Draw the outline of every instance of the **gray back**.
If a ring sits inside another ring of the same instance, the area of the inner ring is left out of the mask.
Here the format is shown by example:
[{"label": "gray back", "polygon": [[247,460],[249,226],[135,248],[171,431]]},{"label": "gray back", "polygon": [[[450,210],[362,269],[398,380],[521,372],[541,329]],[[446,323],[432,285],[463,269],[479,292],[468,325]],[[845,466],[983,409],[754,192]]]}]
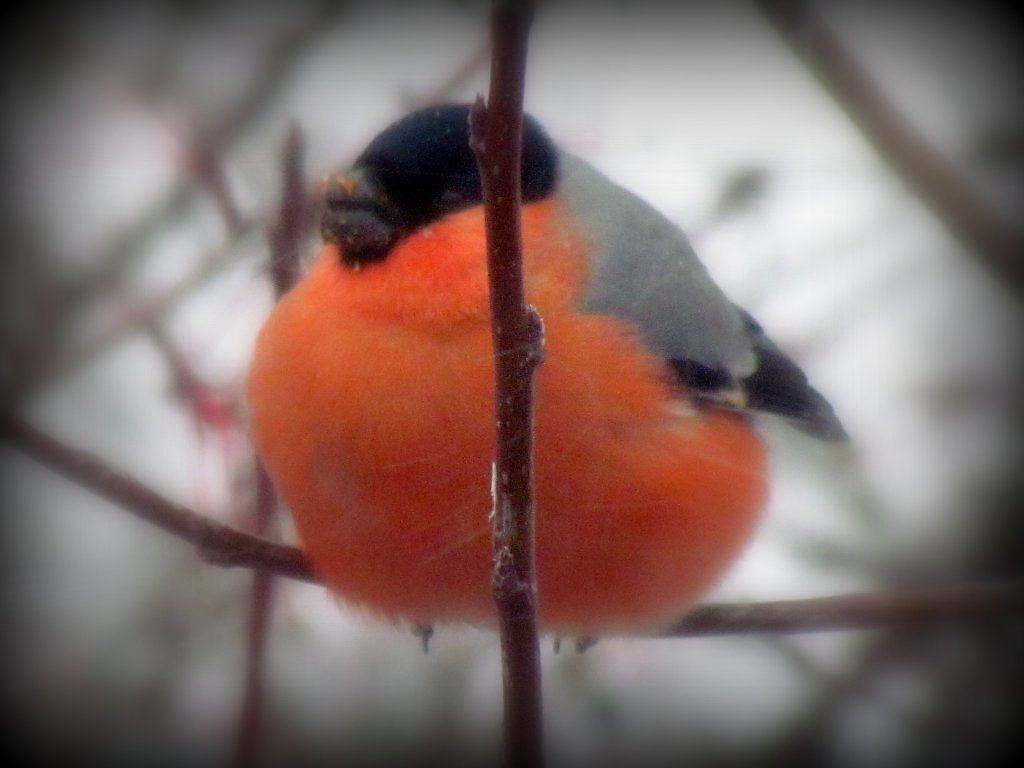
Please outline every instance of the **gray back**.
[{"label": "gray back", "polygon": [[582,309],[589,312],[613,314],[633,321],[650,347],[667,359],[692,360],[710,368],[728,371],[736,379],[752,374],[757,361],[740,313],[714,283],[698,259],[685,235],[675,224],[638,197],[614,183],[582,159],[562,151],[560,158],[561,190],[567,206],[597,246],[591,281]]}]

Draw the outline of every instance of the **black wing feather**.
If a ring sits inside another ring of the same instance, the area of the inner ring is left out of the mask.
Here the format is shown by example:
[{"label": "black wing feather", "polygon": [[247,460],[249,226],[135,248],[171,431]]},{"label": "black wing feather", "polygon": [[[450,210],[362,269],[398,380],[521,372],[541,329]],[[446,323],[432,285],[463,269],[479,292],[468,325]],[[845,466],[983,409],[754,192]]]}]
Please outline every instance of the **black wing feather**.
[{"label": "black wing feather", "polygon": [[835,441],[847,441],[849,437],[827,400],[809,384],[807,377],[797,364],[766,335],[758,322],[744,310],[738,307],[756,357],[756,367],[752,374],[736,382],[727,370],[708,367],[690,360],[668,360],[680,384],[699,399],[728,407],[742,406],[745,410],[761,411],[781,416],[801,430],[820,438]]}]

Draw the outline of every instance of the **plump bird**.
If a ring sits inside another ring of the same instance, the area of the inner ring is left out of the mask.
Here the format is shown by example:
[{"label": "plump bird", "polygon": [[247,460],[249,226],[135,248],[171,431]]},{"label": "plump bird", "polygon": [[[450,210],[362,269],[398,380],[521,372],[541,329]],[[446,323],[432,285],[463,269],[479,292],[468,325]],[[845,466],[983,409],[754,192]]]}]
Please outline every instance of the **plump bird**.
[{"label": "plump bird", "polygon": [[[497,616],[490,590],[490,481],[494,442],[494,375],[481,186],[469,141],[467,104],[418,110],[381,131],[345,174],[328,179],[322,229],[325,245],[304,279],[278,303],[258,338],[248,384],[252,429],[257,448],[292,513],[303,545],[325,583],[350,603],[391,618],[494,626]],[[733,305],[710,278],[678,226],[578,158],[560,149],[529,115],[523,126],[522,217],[526,295],[545,323],[545,360],[536,377],[536,549],[539,623],[550,632],[593,635],[651,629],[674,618],[718,580],[750,539],[767,496],[766,450],[752,426],[754,412],[770,412],[823,439],[846,438],[832,408],[749,314]]]}]

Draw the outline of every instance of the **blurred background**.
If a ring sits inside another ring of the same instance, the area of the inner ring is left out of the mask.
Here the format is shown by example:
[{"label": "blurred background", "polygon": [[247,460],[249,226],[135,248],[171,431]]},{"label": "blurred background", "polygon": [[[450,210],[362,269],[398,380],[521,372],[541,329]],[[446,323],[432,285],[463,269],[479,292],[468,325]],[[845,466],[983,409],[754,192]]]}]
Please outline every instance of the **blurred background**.
[{"label": "blurred background", "polygon": [[[762,425],[774,456],[774,495],[755,543],[709,601],[772,600],[1021,575],[1020,266],[998,267],[923,202],[929,195],[878,153],[843,108],[844,95],[822,85],[755,3],[634,5],[619,12],[585,3],[551,3],[538,13],[532,36],[526,105],[556,139],[680,223],[730,298],[752,312],[835,406],[854,440],[849,448],[826,447],[770,422]],[[280,218],[288,147],[310,193],[392,119],[436,100],[469,100],[487,88],[486,3],[329,3],[239,4],[82,4],[53,12],[5,10],[2,47],[3,256],[0,392],[4,409],[205,515],[251,529],[256,486],[241,389],[255,334],[272,305],[268,232]],[[568,764],[620,765],[643,756],[702,765],[986,766],[1016,750],[1024,703],[1024,621],[1017,619],[936,629],[663,640],[609,638],[583,654],[544,642],[545,702],[552,753]],[[34,757],[83,762],[218,765],[236,762],[252,573],[202,563],[194,549],[44,468],[2,440],[3,732]],[[500,720],[500,661],[493,633],[439,627],[426,655],[412,632],[352,610],[315,586],[277,580],[263,666],[264,708],[256,765],[300,765],[494,755]],[[1024,196],[1020,20],[992,4],[813,4],[813,9],[873,82],[898,106],[920,143],[937,148],[982,206],[1020,233]],[[318,248],[313,215],[300,249],[307,260]],[[282,509],[278,535],[292,535]]]}]

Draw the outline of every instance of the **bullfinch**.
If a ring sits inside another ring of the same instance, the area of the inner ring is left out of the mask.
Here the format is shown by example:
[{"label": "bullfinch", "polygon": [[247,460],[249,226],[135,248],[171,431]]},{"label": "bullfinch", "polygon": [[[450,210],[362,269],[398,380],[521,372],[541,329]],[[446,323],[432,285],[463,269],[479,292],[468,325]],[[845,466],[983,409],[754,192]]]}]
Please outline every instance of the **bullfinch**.
[{"label": "bullfinch", "polygon": [[[390,619],[494,626],[498,618],[491,593],[491,468],[494,446],[494,375],[481,184],[469,142],[468,104],[418,110],[381,131],[348,171],[326,181],[322,250],[304,278],[278,303],[259,335],[248,381],[252,431],[258,451],[291,512],[302,544],[323,581],[348,602]],[[750,539],[767,495],[766,450],[751,424],[758,411],[774,414],[827,441],[846,439],[832,408],[751,316],[730,302],[698,261],[684,233],[667,218],[574,155],[559,149],[533,118],[525,116],[522,139],[522,226],[526,296],[544,320],[545,358],[536,375],[535,422],[536,557],[539,623],[548,632],[590,636],[651,630],[676,618],[719,579]]]}]

